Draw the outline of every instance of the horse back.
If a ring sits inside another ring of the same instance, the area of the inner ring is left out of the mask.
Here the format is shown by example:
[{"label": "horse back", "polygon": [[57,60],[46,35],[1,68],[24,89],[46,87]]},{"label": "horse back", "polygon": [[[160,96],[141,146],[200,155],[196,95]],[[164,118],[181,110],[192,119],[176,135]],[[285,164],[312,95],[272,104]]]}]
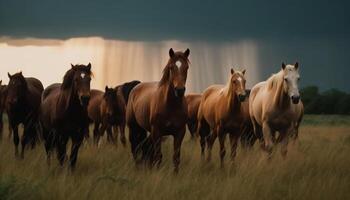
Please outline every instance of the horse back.
[{"label": "horse back", "polygon": [[101,121],[101,117],[100,106],[102,105],[103,95],[104,94],[102,91],[93,89],[90,93],[90,99],[89,104],[87,110],[88,108],[88,115],[91,120],[95,122],[99,122]]},{"label": "horse back", "polygon": [[185,98],[187,103],[188,109],[188,117],[191,119],[196,119],[197,117],[199,107],[201,100],[202,95],[200,94],[189,94],[185,96]]}]

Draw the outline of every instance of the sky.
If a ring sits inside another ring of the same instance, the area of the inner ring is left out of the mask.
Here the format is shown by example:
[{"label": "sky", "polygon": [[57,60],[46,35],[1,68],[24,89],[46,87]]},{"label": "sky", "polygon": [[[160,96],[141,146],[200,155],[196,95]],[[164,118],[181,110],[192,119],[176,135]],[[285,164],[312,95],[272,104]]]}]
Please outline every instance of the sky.
[{"label": "sky", "polygon": [[[338,88],[350,92],[350,86],[347,82],[345,75],[350,73],[347,59],[350,55],[350,25],[349,1],[341,0],[328,1],[324,0],[315,1],[295,0],[291,1],[273,0],[268,1],[254,0],[237,1],[233,0],[179,0],[175,1],[153,0],[144,1],[130,0],[79,0],[75,1],[61,0],[0,0],[0,38],[31,38],[57,40],[66,40],[79,37],[99,37],[110,40],[137,42],[179,41],[192,46],[196,44],[203,44],[211,46],[210,52],[215,52],[215,47],[245,41],[251,41],[257,50],[255,58],[261,80],[277,70],[281,62],[293,63],[299,61],[303,75],[302,85],[319,85],[321,89]],[[34,45],[40,45],[37,41]]]}]

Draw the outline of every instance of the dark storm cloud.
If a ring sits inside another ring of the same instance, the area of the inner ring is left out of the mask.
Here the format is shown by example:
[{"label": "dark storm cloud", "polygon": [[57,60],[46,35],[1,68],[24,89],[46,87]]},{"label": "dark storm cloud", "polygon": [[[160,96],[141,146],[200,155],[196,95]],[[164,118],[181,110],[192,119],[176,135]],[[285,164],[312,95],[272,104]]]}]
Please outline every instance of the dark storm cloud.
[{"label": "dark storm cloud", "polygon": [[330,1],[326,0],[314,1],[307,1],[297,0],[289,1],[273,0],[269,1],[253,0],[240,1],[230,0],[217,1],[199,0],[174,0],[170,1],[158,0],[118,0],[80,0],[76,1],[58,0],[0,0],[0,35],[23,37],[69,38],[75,36],[100,36],[111,38],[137,40],[155,40],[170,39],[193,40],[228,40],[240,38],[287,38],[292,37],[296,38],[315,37],[346,37],[350,32],[348,24],[350,13],[345,11],[350,5],[349,1]]}]

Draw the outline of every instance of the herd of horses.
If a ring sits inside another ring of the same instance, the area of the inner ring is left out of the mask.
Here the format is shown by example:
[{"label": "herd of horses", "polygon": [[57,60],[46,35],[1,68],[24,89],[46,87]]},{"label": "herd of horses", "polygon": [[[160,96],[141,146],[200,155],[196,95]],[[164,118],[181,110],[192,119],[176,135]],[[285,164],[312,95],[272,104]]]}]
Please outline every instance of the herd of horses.
[{"label": "herd of horses", "polygon": [[[0,132],[3,132],[2,114],[6,112],[8,116],[10,134],[12,134],[15,148],[15,156],[23,158],[25,149],[28,144],[34,147],[38,141],[43,140],[49,165],[52,152],[56,150],[58,162],[63,165],[68,158],[71,170],[75,168],[79,149],[85,138],[89,137],[89,125],[93,124],[93,140],[95,144],[99,144],[100,137],[107,133],[107,142],[118,144],[118,131],[121,143],[125,146],[127,142],[125,134],[126,124],[129,129],[129,139],[132,155],[137,165],[143,164],[151,167],[160,165],[162,161],[162,136],[173,135],[173,161],[175,173],[179,170],[181,147],[187,125],[192,138],[200,137],[201,154],[204,159],[207,152],[207,161],[211,160],[211,153],[214,142],[218,138],[220,146],[219,151],[221,166],[224,167],[225,147],[225,138],[228,133],[231,150],[230,155],[232,162],[236,155],[236,150],[240,139],[243,147],[252,147],[256,141],[260,141],[261,148],[271,157],[273,147],[277,144],[281,144],[282,157],[286,156],[289,138],[297,139],[299,126],[303,116],[303,107],[298,89],[299,71],[299,64],[289,65],[282,64],[280,71],[264,81],[257,84],[250,90],[246,89],[245,69],[240,71],[231,69],[227,83],[223,85],[213,85],[209,87],[201,94],[185,94],[187,75],[190,64],[189,58],[190,50],[176,52],[171,48],[169,52],[169,58],[159,82],[149,82],[131,81],[113,88],[105,87],[105,92],[89,88],[93,76],[90,63],[86,65],[72,65],[63,78],[63,83],[55,83],[44,89],[42,84],[38,79],[24,77],[21,72],[12,75],[8,73],[9,81],[8,85],[0,85]],[[20,139],[18,132],[18,125],[23,123],[23,133],[21,139],[21,151],[19,156],[18,148]],[[66,155],[68,139],[72,141],[70,157]]]}]

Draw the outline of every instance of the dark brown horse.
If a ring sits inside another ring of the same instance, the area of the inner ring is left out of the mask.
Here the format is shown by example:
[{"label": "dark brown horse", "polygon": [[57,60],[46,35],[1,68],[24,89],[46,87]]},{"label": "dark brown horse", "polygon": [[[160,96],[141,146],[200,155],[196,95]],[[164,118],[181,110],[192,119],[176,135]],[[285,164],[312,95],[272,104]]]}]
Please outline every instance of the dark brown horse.
[{"label": "dark brown horse", "polygon": [[7,89],[7,85],[2,85],[2,80],[0,80],[0,139],[2,139],[3,133],[3,114],[5,110],[5,104]]},{"label": "dark brown horse", "polygon": [[91,97],[88,108],[88,112],[89,118],[93,121],[94,125],[94,138],[95,144],[98,144],[100,138],[104,133],[107,129],[107,140],[110,142],[116,142],[113,137],[112,130],[112,126],[119,124],[122,119],[126,118],[120,114],[117,98],[117,91],[113,88],[108,88],[106,85],[104,92],[97,90],[91,90]]},{"label": "dark brown horse", "polygon": [[130,93],[133,88],[140,83],[140,81],[134,80],[135,81],[127,82],[125,83],[116,87],[115,86],[117,98],[117,103],[119,114],[119,118],[118,123],[114,126],[114,133],[116,134],[116,138],[118,138],[118,130],[119,128],[120,135],[120,139],[123,145],[126,146],[125,130],[126,122],[125,116],[126,114],[126,106],[128,102],[129,96]]},{"label": "dark brown horse", "polygon": [[54,147],[56,147],[57,155],[60,165],[63,165],[66,157],[66,146],[69,138],[72,140],[71,154],[69,160],[71,169],[74,169],[76,162],[80,146],[84,138],[85,130],[87,129],[89,121],[87,110],[88,103],[90,98],[91,64],[86,65],[72,65],[71,69],[67,71],[64,76],[62,84],[57,83],[51,85],[44,90],[42,97],[42,101],[40,117],[47,156],[48,164],[50,163],[50,156]]},{"label": "dark brown horse", "polygon": [[[132,90],[129,97],[129,101],[127,105],[126,117],[128,126],[130,131],[129,138],[131,145],[131,149],[136,163],[139,163],[139,149],[143,152],[142,160],[149,160],[150,166],[155,164],[160,165],[162,159],[161,146],[161,137],[167,135],[171,134],[174,138],[174,150],[173,161],[175,168],[175,172],[178,172],[180,160],[180,153],[182,141],[186,131],[187,111],[186,101],[184,95],[185,91],[185,87],[189,65],[188,57],[190,53],[189,48],[184,52],[174,52],[172,48],[168,51],[170,57],[166,66],[163,71],[163,76],[159,82],[153,82],[141,83]],[[147,131],[151,133],[147,139]]]},{"label": "dark brown horse", "polygon": [[194,139],[196,135],[197,127],[198,123],[197,122],[198,109],[200,104],[202,95],[200,94],[189,94],[185,97],[187,102],[188,108],[188,118],[187,125],[191,135],[191,139]]},{"label": "dark brown horse", "polygon": [[7,92],[5,105],[8,116],[10,126],[13,131],[13,139],[15,146],[15,155],[18,156],[18,148],[19,142],[18,127],[19,123],[24,125],[24,131],[21,140],[22,151],[21,152],[21,158],[25,157],[24,156],[24,150],[26,145],[30,142],[33,148],[39,136],[38,129],[38,116],[41,100],[41,96],[43,89],[43,85],[38,79],[34,78],[26,78],[22,75],[22,71],[13,75],[7,74],[10,80],[7,88]]}]

